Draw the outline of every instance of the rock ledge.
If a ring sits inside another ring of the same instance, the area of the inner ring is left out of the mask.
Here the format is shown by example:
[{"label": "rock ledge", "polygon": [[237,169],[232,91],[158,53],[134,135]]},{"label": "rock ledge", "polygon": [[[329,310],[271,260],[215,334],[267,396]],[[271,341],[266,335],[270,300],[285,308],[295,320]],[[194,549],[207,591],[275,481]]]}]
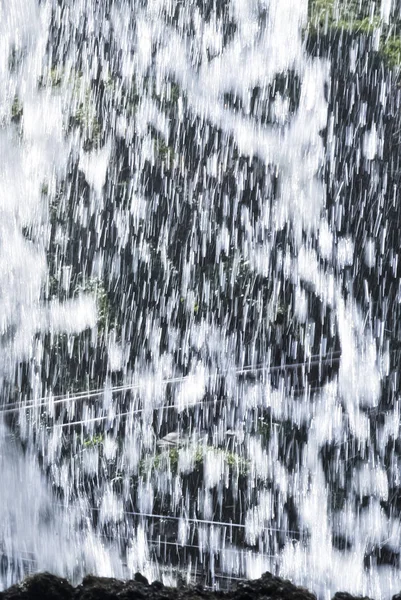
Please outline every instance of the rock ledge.
[{"label": "rock ledge", "polygon": [[[276,577],[269,573],[265,573],[260,579],[243,582],[226,592],[218,591],[214,592],[205,589],[199,585],[194,587],[182,586],[176,588],[168,587],[157,581],[149,584],[145,577],[137,573],[134,580],[122,581],[116,579],[91,576],[87,576],[80,585],[74,588],[67,580],[48,573],[40,573],[29,577],[20,583],[11,587],[0,594],[0,600],[153,600],[230,600],[316,600],[316,596],[304,588],[296,586],[289,581]],[[366,598],[352,596],[343,592],[337,592],[332,600],[370,600]],[[392,600],[400,600],[401,596],[397,594]]]}]

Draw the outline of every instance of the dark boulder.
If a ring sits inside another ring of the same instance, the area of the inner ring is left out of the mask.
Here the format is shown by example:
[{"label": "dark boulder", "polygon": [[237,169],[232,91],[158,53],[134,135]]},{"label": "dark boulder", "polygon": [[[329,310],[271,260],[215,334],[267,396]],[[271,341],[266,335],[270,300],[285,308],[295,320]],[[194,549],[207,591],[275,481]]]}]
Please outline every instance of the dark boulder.
[{"label": "dark boulder", "polygon": [[41,573],[28,577],[20,583],[13,586],[4,591],[0,600],[69,600],[73,598],[75,590],[67,580],[48,573]]},{"label": "dark boulder", "polygon": [[368,597],[364,596],[353,596],[352,594],[344,592],[337,592],[334,596],[332,600],[372,600]]},{"label": "dark boulder", "polygon": [[75,590],[74,598],[82,600],[113,600],[116,598],[120,597],[125,585],[123,581],[111,578],[96,577],[91,575],[85,577],[80,585]]}]

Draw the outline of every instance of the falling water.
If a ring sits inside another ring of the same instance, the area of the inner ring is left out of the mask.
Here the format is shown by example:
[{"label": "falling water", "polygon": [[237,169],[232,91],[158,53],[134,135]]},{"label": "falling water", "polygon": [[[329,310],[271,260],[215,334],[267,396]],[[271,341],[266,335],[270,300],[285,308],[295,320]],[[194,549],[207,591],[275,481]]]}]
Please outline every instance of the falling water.
[{"label": "falling water", "polygon": [[337,54],[308,36],[308,0],[103,0],[13,0],[0,0],[1,160],[0,173],[0,279],[2,423],[0,431],[1,505],[0,526],[1,584],[4,588],[30,572],[46,569],[77,581],[87,572],[130,578],[136,570],[173,584],[179,576],[220,588],[231,580],[260,576],[266,569],[310,588],[324,599],[339,589],[386,599],[399,588],[400,411],[397,376],[399,283],[397,218],[398,186],[392,141],[396,146],[399,97],[393,73],[369,62],[377,38],[395,15],[395,3],[382,1],[376,34],[337,42]]}]

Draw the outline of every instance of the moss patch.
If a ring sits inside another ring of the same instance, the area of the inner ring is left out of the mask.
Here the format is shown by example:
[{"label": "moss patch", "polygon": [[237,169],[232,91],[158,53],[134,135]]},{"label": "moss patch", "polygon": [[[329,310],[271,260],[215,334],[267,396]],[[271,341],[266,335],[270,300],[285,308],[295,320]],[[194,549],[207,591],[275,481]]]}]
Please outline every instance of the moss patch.
[{"label": "moss patch", "polygon": [[380,52],[385,60],[386,64],[391,68],[394,68],[401,65],[401,35],[393,36],[381,41]]},{"label": "moss patch", "polygon": [[[249,470],[250,461],[234,452],[230,452],[223,449],[210,446],[197,446],[194,451],[193,460],[193,471],[200,470],[203,466],[205,455],[208,452],[213,452],[221,456],[224,462],[230,469],[234,470],[244,476]],[[177,473],[180,453],[180,447],[174,447],[157,453],[153,456],[147,457],[140,462],[140,472],[143,474],[147,473],[149,474],[153,471],[161,471],[169,469],[174,473]]]},{"label": "moss patch", "polygon": [[376,3],[374,13],[371,13],[371,3],[361,3],[356,0],[309,0],[308,11],[308,30],[311,35],[326,35],[338,31],[343,31],[353,34],[373,35],[380,28],[381,37],[379,47],[378,54],[389,68],[399,67],[401,63],[401,21],[394,20],[390,27],[382,23],[379,12],[381,3]]},{"label": "moss patch", "polygon": [[86,448],[92,448],[98,446],[104,442],[104,438],[103,434],[99,434],[83,440],[83,446]]},{"label": "moss patch", "polygon": [[99,147],[101,140],[101,124],[98,117],[96,107],[96,102],[92,92],[89,88],[83,92],[81,91],[82,100],[79,104],[74,114],[70,117],[69,128],[71,129],[76,127],[80,130],[81,134],[84,138],[84,150],[89,151],[95,147]]},{"label": "moss patch", "polygon": [[342,0],[309,0],[308,12],[309,18],[309,25],[312,29],[319,30],[326,30],[334,27],[349,30],[347,31],[367,30],[374,27],[375,14],[372,18],[363,11],[358,2]]},{"label": "moss patch", "polygon": [[155,142],[155,147],[156,155],[160,161],[164,162],[168,168],[172,168],[175,156],[174,150],[171,146],[167,145],[163,138],[158,138]]}]

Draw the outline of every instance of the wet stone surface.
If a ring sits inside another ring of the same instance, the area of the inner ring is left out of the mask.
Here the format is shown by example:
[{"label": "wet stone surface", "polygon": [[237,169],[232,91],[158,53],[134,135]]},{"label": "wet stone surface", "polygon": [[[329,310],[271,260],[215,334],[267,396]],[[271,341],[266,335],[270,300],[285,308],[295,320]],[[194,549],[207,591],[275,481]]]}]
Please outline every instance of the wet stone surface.
[{"label": "wet stone surface", "polygon": [[[182,585],[176,588],[168,587],[157,581],[149,584],[145,577],[137,573],[134,580],[122,581],[112,578],[106,578],[91,576],[87,576],[80,585],[74,588],[67,580],[48,573],[41,573],[27,578],[21,583],[12,587],[0,594],[1,600],[115,600],[142,600],[146,598],[150,600],[214,600],[218,598],[226,600],[316,600],[316,596],[305,588],[296,586],[289,581],[276,577],[269,573],[265,573],[260,579],[242,582],[226,592],[205,590],[200,584],[194,587]],[[351,600],[356,597],[349,594],[339,592],[334,596],[335,600]]]}]

